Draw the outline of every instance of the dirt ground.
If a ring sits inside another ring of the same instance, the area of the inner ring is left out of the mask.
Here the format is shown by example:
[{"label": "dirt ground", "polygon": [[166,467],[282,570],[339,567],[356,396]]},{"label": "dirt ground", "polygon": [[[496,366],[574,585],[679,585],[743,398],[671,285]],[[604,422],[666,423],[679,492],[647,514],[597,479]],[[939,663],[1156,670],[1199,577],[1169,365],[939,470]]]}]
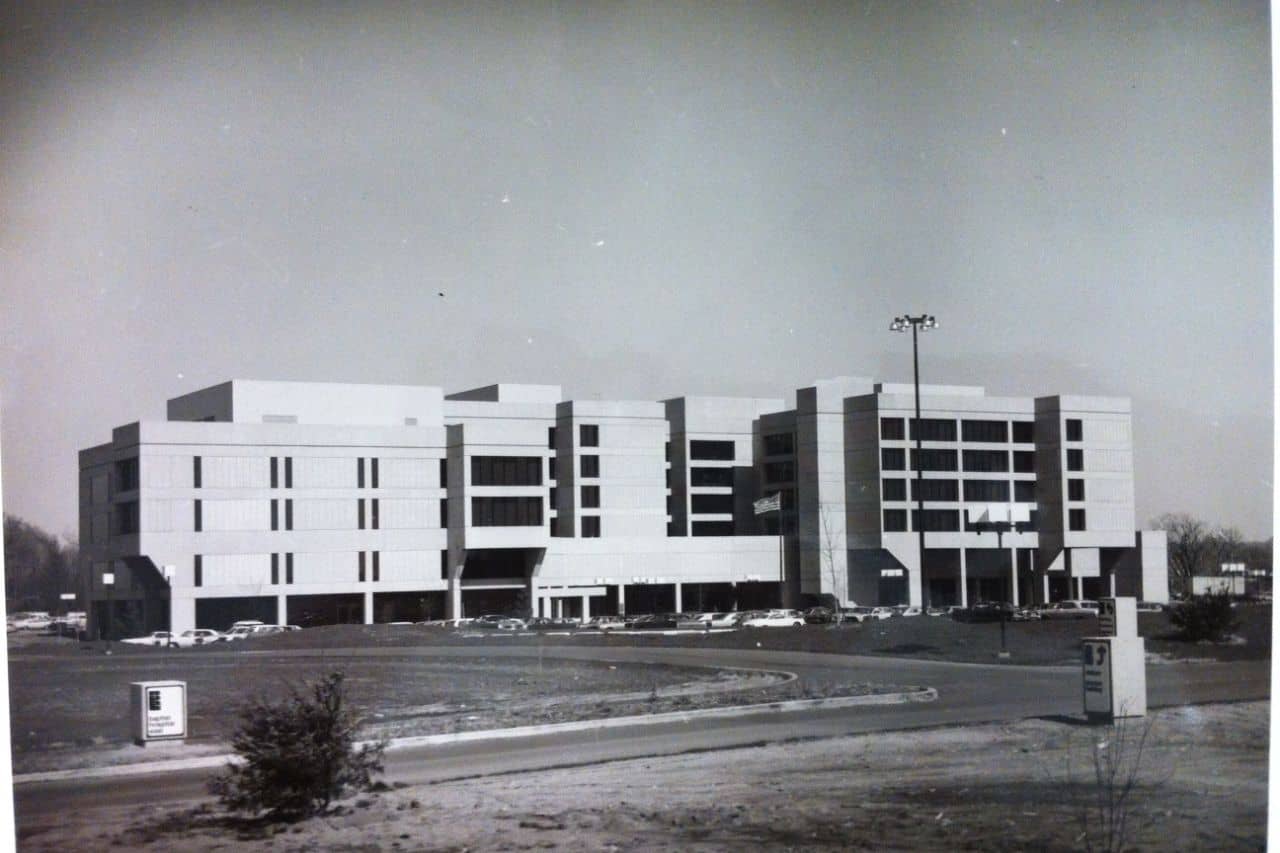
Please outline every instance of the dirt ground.
[{"label": "dirt ground", "polygon": [[[861,736],[630,761],[416,787],[398,787],[345,801],[335,814],[275,830],[229,819],[206,806],[168,814],[143,808],[120,812],[90,827],[69,827],[21,841],[24,852],[82,849],[304,851],[458,851],[547,849],[602,851],[759,849],[992,850],[1079,850],[1100,831],[1092,755],[1134,758],[1145,724],[1134,722],[1121,731],[1063,719]],[[1265,848],[1269,702],[1167,709],[1152,716],[1129,806],[1126,849],[1248,850]]]}]

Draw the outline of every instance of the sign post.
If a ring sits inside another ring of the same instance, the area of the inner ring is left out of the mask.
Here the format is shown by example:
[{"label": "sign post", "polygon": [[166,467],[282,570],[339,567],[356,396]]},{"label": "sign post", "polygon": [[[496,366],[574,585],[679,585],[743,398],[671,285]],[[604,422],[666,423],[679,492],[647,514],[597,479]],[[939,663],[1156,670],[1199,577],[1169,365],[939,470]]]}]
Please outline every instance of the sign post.
[{"label": "sign post", "polygon": [[131,705],[134,742],[141,746],[182,745],[187,735],[186,683],[180,681],[131,682]]},{"label": "sign post", "polygon": [[1137,633],[1136,600],[1130,597],[1100,599],[1099,636],[1082,639],[1082,671],[1084,712],[1092,721],[1111,722],[1118,718],[1146,715],[1145,642]]}]

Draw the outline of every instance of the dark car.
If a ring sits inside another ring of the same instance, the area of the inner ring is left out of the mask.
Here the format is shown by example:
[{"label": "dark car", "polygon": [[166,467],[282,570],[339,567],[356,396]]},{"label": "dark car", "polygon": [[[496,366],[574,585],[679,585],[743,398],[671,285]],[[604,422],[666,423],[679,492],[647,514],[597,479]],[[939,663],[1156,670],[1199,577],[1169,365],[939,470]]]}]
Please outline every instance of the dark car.
[{"label": "dark car", "polygon": [[1004,620],[1012,620],[1013,614],[1017,609],[1012,605],[1004,602],[980,601],[967,608],[958,609],[951,614],[955,621],[978,623],[987,622],[998,622]]},{"label": "dark car", "polygon": [[678,617],[674,614],[650,614],[639,618],[628,627],[634,630],[675,630],[678,626]]},{"label": "dark car", "polygon": [[818,606],[810,608],[803,613],[805,624],[832,624],[835,620],[835,614],[827,607]]}]

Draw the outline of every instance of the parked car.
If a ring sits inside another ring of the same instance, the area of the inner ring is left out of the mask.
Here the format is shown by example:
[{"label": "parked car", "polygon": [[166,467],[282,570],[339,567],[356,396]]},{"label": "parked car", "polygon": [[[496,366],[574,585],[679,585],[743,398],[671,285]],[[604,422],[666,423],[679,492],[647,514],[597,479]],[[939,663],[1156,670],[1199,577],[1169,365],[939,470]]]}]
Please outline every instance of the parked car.
[{"label": "parked car", "polygon": [[[1083,619],[1096,617],[1100,611],[1095,602],[1088,602],[1080,600],[1065,600],[1054,603],[1040,612],[1043,619]],[[1095,606],[1085,606],[1091,603]]]},{"label": "parked car", "polygon": [[242,625],[234,626],[227,631],[222,633],[221,637],[221,641],[228,642],[243,640],[253,635],[258,625]]},{"label": "parked car", "polygon": [[625,628],[625,621],[619,617],[613,616],[598,616],[593,618],[581,627],[585,629],[602,631],[619,630]]},{"label": "parked car", "polygon": [[731,628],[738,627],[742,618],[742,614],[737,612],[728,612],[724,613],[712,613],[707,625],[711,628]]},{"label": "parked car", "polygon": [[867,617],[871,619],[882,620],[892,618],[896,613],[895,608],[884,606],[871,608],[870,612]]},{"label": "parked car", "polygon": [[173,639],[172,645],[179,648],[188,648],[199,645],[211,644],[221,642],[221,636],[218,632],[211,629],[194,629],[183,632]]},{"label": "parked car", "polygon": [[1156,602],[1142,601],[1138,601],[1136,605],[1136,612],[1158,613],[1163,612],[1167,608],[1163,604]]},{"label": "parked car", "polygon": [[810,608],[804,612],[803,616],[805,624],[830,624],[836,621],[835,613],[827,607],[820,606]]},{"label": "parked car", "polygon": [[634,630],[672,630],[678,628],[678,620],[675,614],[666,613],[664,614],[651,614],[638,617],[629,627]]},{"label": "parked car", "polygon": [[144,636],[120,640],[121,642],[134,645],[157,646],[163,646],[167,647],[174,644],[174,638],[170,631],[156,631]]},{"label": "parked car", "polygon": [[933,617],[948,616],[950,612],[948,607],[930,607],[925,610],[927,615]]},{"label": "parked car", "polygon": [[794,610],[773,610],[764,615],[752,617],[743,621],[743,626],[749,628],[772,627],[801,627],[804,623],[804,617],[798,612]]},{"label": "parked car", "polygon": [[1039,621],[1043,618],[1041,612],[1038,608],[1032,607],[1019,607],[1012,611],[1010,615],[1011,621],[1023,622],[1028,621]]},{"label": "parked car", "polygon": [[43,611],[29,611],[27,612],[18,612],[11,615],[8,620],[8,624],[12,626],[14,630],[45,630],[52,620],[49,614]]},{"label": "parked car", "polygon": [[250,626],[252,636],[257,636],[267,634],[281,633],[285,630],[283,626],[261,624],[263,625]]},{"label": "parked car", "polygon": [[898,614],[903,617],[911,617],[923,615],[923,611],[921,607],[915,606],[905,606],[907,607],[900,608]]},{"label": "parked car", "polygon": [[998,622],[1004,620],[1012,620],[1013,614],[1017,609],[1009,603],[992,601],[980,601],[967,608],[956,608],[951,614],[954,621],[967,622]]}]

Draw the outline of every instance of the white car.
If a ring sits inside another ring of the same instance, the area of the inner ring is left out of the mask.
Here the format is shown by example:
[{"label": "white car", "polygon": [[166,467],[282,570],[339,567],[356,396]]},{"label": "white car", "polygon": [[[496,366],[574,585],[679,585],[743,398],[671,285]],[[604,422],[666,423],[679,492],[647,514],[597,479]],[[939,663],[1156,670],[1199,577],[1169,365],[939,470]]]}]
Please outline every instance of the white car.
[{"label": "white car", "polygon": [[744,627],[752,628],[761,627],[799,627],[804,625],[804,618],[795,610],[773,610],[762,616],[758,616],[748,619],[743,623]]},{"label": "white car", "polygon": [[141,637],[129,638],[120,641],[124,643],[136,645],[159,646],[170,646],[174,644],[174,638],[170,631],[155,631],[148,635]]},{"label": "white car", "polygon": [[731,628],[736,627],[742,622],[742,614],[735,612],[730,612],[726,613],[712,613],[706,623],[710,628]]},{"label": "white car", "polygon": [[901,609],[899,612],[899,616],[908,617],[919,616],[923,614],[922,608],[917,606],[909,606]]},{"label": "white car", "polygon": [[257,627],[262,627],[259,625],[241,625],[233,627],[221,635],[221,640],[229,642],[234,641],[243,640],[254,634]]},{"label": "white car", "polygon": [[199,645],[212,644],[221,641],[221,635],[216,631],[209,629],[194,629],[185,631],[173,639],[172,645],[181,648],[188,648]]},{"label": "white car", "polygon": [[9,617],[8,624],[15,630],[46,630],[52,620],[48,612],[38,611],[16,613]]},{"label": "white car", "polygon": [[867,618],[882,620],[892,618],[896,613],[895,608],[882,606],[873,608]]},{"label": "white car", "polygon": [[604,631],[615,630],[621,630],[625,628],[625,622],[620,618],[613,616],[596,616],[582,626],[584,629],[588,629]]}]

